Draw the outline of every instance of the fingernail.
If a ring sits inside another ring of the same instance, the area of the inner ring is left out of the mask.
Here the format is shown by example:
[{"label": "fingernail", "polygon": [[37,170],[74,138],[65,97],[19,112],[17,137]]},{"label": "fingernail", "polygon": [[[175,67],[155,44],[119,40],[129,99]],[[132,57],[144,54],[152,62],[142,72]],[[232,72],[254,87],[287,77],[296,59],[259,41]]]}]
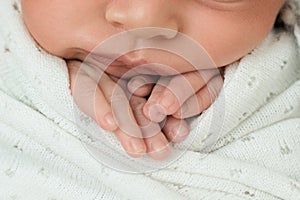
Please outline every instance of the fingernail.
[{"label": "fingernail", "polygon": [[158,104],[154,104],[149,107],[149,116],[151,121],[155,122],[159,122],[164,121],[162,120],[166,117],[165,113],[165,110]]},{"label": "fingernail", "polygon": [[140,141],[138,141],[134,139],[133,138],[130,142],[130,146],[132,150],[133,151],[129,153],[131,153],[141,155],[145,153],[146,151],[146,147],[144,143]]},{"label": "fingernail", "polygon": [[172,113],[176,111],[176,99],[175,99],[173,94],[168,90],[164,91],[162,95],[162,99],[160,101],[160,105],[163,106],[166,111],[168,111],[168,112],[164,114],[167,114]]},{"label": "fingernail", "polygon": [[160,160],[166,158],[169,154],[170,156],[171,150],[171,149],[169,145],[170,144],[166,144],[162,141],[159,141],[151,143],[151,148],[155,151],[149,152],[152,158],[153,157],[155,159]]},{"label": "fingernail", "polygon": [[133,92],[142,86],[146,84],[146,81],[144,79],[140,78],[135,78],[129,82],[128,86],[130,91]]},{"label": "fingernail", "polygon": [[105,115],[104,118],[105,123],[108,127],[113,128],[117,126],[116,124],[113,116],[112,113],[109,113]]},{"label": "fingernail", "polygon": [[172,129],[172,135],[173,133],[175,137],[174,137],[173,141],[176,142],[182,141],[182,140],[186,138],[190,131],[189,128],[183,125],[182,125],[178,128],[176,128]]}]

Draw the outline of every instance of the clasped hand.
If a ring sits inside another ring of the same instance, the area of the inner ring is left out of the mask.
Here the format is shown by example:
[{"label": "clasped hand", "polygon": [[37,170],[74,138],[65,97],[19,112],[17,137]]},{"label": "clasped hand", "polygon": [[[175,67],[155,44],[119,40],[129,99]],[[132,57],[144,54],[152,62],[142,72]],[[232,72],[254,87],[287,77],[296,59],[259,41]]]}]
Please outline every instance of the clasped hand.
[{"label": "clasped hand", "polygon": [[128,80],[115,78],[100,70],[87,65],[78,61],[67,61],[70,79],[70,88],[75,101],[79,108],[87,115],[94,119],[102,129],[113,132],[120,142],[124,149],[130,156],[137,157],[147,154],[157,160],[164,159],[170,154],[171,150],[170,142],[181,142],[187,137],[190,131],[189,126],[186,119],[200,114],[211,105],[218,95],[223,85],[223,79],[222,74],[219,69],[206,69],[170,76],[161,77],[146,75],[138,75]]}]

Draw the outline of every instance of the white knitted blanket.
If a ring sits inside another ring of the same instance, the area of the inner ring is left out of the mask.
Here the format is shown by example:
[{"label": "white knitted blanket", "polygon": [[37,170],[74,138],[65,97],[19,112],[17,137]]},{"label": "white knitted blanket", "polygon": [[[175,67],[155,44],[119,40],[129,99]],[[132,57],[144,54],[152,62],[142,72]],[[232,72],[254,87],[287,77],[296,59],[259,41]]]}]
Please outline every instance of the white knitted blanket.
[{"label": "white knitted blanket", "polygon": [[[0,199],[27,199],[31,200],[40,199],[165,199],[226,199],[230,200],[249,199],[264,200],[277,199],[300,200],[300,73],[299,42],[294,35],[300,34],[296,25],[295,34],[283,31],[274,30],[259,47],[240,61],[228,67],[225,76],[225,83],[220,96],[206,112],[192,122],[192,132],[188,140],[175,147],[181,156],[158,171],[136,174],[121,172],[108,167],[97,160],[97,153],[105,152],[117,160],[114,167],[121,169],[128,158],[129,168],[135,165],[164,166],[145,159],[131,160],[119,151],[114,151],[104,144],[92,138],[97,126],[88,118],[79,112],[73,101],[70,93],[67,67],[63,60],[46,53],[36,45],[23,25],[19,1],[3,0],[0,4]],[[98,133],[109,141],[115,140],[110,134],[98,129]],[[214,144],[214,139],[217,134],[220,138]],[[210,153],[204,157],[203,150]]]}]

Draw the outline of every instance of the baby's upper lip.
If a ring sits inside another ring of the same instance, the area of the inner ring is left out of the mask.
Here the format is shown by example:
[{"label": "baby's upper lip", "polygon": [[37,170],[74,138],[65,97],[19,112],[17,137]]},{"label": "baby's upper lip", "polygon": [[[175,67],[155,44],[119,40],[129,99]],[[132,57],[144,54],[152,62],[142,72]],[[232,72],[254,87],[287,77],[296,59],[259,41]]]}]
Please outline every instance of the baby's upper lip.
[{"label": "baby's upper lip", "polygon": [[89,57],[107,66],[125,66],[129,67],[129,68],[138,66],[143,64],[147,64],[147,63],[146,59],[133,57],[133,56],[124,55],[110,54],[97,53],[91,52],[90,54],[89,52]]},{"label": "baby's upper lip", "polygon": [[95,61],[107,66],[110,65],[118,65],[122,66],[125,64],[117,60],[118,56],[116,55],[112,55],[95,53],[91,52],[93,53],[89,53],[88,58],[87,56],[88,60],[90,58],[94,60],[95,60]]}]

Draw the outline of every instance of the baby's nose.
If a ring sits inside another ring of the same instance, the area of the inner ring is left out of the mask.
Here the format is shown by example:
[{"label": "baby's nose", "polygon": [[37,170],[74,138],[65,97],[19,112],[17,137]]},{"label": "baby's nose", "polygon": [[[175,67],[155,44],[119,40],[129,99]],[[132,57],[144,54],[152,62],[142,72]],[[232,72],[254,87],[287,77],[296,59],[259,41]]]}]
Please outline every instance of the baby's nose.
[{"label": "baby's nose", "polygon": [[[177,32],[179,29],[178,12],[176,12],[176,4],[172,3],[173,0],[114,0],[109,3],[106,8],[105,19],[112,25],[121,29],[126,30],[148,27],[154,27],[157,29],[152,29],[152,31],[139,31],[134,33],[138,33],[138,37],[146,38],[163,37],[169,39],[175,37]],[[165,30],[169,29],[169,31]]]}]

